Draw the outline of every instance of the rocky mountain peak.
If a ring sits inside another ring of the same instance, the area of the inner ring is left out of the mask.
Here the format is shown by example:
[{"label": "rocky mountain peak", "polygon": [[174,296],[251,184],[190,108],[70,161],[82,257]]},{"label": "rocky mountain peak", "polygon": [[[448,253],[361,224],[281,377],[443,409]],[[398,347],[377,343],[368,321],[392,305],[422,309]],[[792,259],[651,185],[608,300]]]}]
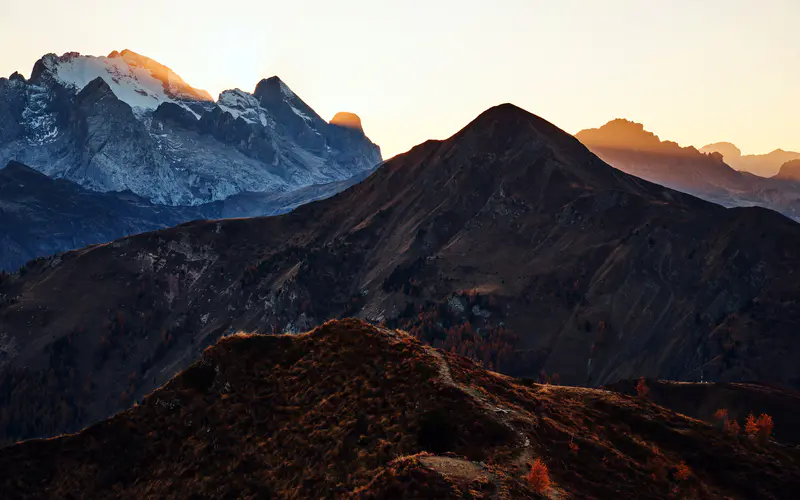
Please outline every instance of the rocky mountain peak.
[{"label": "rocky mountain peak", "polygon": [[700,151],[706,153],[716,152],[721,154],[727,160],[734,160],[740,158],[742,154],[741,150],[736,146],[729,142],[718,142],[701,147]]},{"label": "rocky mountain peak", "polygon": [[97,93],[105,95],[115,95],[109,84],[101,77],[97,77],[89,82],[87,85],[83,87],[77,95],[77,101],[81,102],[84,97],[91,94]]},{"label": "rocky mountain peak", "polygon": [[579,140],[588,146],[597,147],[650,151],[662,149],[662,142],[656,134],[645,130],[643,124],[623,119],[615,119],[596,129],[581,130],[576,136]]},{"label": "rocky mountain peak", "polygon": [[253,94],[264,108],[279,117],[299,123],[292,115],[298,117],[314,128],[318,128],[325,123],[313,109],[309,106],[284,82],[278,76],[273,76],[259,82]]},{"label": "rocky mountain peak", "polygon": [[9,80],[14,81],[26,82],[26,80],[24,76],[17,72],[15,72],[10,75]]},{"label": "rocky mountain peak", "polygon": [[37,83],[60,86],[76,93],[83,89],[91,81],[99,77],[105,80],[118,98],[133,107],[153,111],[163,102],[176,101],[190,101],[213,102],[213,98],[206,91],[197,89],[191,86],[172,70],[154,60],[126,49],[121,52],[114,51],[107,57],[86,56],[76,52],[69,52],[61,56],[50,54],[45,55],[34,65],[31,80]]}]

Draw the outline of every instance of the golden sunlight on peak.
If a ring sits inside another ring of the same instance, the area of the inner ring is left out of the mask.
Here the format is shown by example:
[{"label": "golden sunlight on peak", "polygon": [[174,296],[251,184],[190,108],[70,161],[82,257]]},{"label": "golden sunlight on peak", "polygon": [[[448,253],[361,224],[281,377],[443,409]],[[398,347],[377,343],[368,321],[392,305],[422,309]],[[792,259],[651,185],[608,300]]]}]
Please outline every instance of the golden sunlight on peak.
[{"label": "golden sunlight on peak", "polygon": [[353,113],[347,112],[339,112],[331,119],[330,123],[336,125],[348,128],[356,129],[363,132],[361,120],[359,116]]}]

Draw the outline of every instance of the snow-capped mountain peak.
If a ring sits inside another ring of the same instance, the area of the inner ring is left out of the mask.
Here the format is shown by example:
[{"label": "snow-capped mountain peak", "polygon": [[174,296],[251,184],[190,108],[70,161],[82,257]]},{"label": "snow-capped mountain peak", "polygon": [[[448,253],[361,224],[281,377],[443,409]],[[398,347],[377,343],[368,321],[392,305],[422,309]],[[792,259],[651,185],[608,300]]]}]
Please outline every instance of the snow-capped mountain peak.
[{"label": "snow-capped mountain peak", "polygon": [[0,80],[0,165],[15,159],[53,177],[64,177],[94,191],[131,191],[156,203],[174,205],[196,205],[224,200],[239,193],[277,193],[346,180],[372,168],[381,161],[380,149],[365,136],[327,123],[276,76],[259,82],[253,94],[237,89],[223,91],[216,103],[208,93],[193,88],[168,67],[127,49],[104,57],[87,56],[72,52],[59,56],[48,53],[37,62],[28,81],[20,76]]},{"label": "snow-capped mountain peak", "polygon": [[117,98],[136,109],[148,111],[155,110],[162,102],[199,101],[213,101],[212,97],[205,91],[193,88],[169,68],[153,60],[129,50],[125,50],[120,53],[115,51],[106,57],[85,56],[73,51],[60,56],[53,54],[46,54],[35,66],[31,80],[37,82],[49,79],[77,93],[89,83],[99,77],[107,83]]}]

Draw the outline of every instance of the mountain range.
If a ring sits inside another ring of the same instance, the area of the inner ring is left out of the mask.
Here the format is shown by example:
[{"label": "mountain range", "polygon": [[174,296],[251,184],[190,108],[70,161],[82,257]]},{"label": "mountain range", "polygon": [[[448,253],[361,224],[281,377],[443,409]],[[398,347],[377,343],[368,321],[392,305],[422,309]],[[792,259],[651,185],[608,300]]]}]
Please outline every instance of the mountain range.
[{"label": "mountain range", "polygon": [[800,220],[800,185],[790,172],[791,164],[787,163],[787,168],[782,175],[766,178],[733,168],[726,155],[727,151],[723,148],[718,152],[708,147],[698,150],[693,147],[682,147],[671,141],[663,141],[656,135],[644,129],[644,125],[623,119],[615,119],[599,128],[580,131],[575,136],[594,153],[611,165],[627,173],[728,207],[747,206],[760,206],[772,209],[796,220]]},{"label": "mountain range", "polygon": [[[16,225],[13,232],[0,230],[0,236],[9,246],[0,257],[0,269],[15,269],[27,260],[92,243],[103,243],[124,236],[198,218],[265,215],[331,194],[364,178],[381,162],[380,149],[366,137],[357,114],[339,112],[328,124],[276,76],[259,82],[252,94],[236,89],[223,92],[215,102],[207,92],[193,88],[166,66],[129,50],[98,57],[69,53],[59,56],[49,53],[36,62],[29,80],[16,73],[0,80],[0,166],[16,161],[14,171],[5,173],[6,178],[18,175],[21,163],[54,179],[70,181],[77,186],[61,189],[61,195],[80,193],[81,201],[93,198],[85,192],[107,193],[104,204],[115,198],[115,213],[137,212],[136,223],[103,215],[102,230],[66,224],[50,242],[40,244],[40,228],[59,224],[58,209],[30,189],[0,201],[0,209],[13,217],[24,215],[40,222],[39,227]],[[22,197],[26,200],[24,209],[19,209]]]},{"label": "mountain range", "polygon": [[40,260],[0,282],[0,405],[5,409],[0,437],[9,440],[73,431],[131,405],[186,367],[221,336],[240,331],[268,333],[302,332],[333,317],[354,316],[402,330],[433,345],[480,361],[484,366],[514,376],[535,377],[556,372],[563,383],[595,386],[644,376],[677,380],[762,381],[798,388],[800,375],[794,360],[800,350],[795,333],[800,313],[795,305],[800,225],[766,208],[725,208],[627,174],[604,163],[575,138],[542,119],[510,104],[489,109],[447,141],[428,141],[388,161],[365,180],[325,200],[307,204],[279,217],[194,222]]}]

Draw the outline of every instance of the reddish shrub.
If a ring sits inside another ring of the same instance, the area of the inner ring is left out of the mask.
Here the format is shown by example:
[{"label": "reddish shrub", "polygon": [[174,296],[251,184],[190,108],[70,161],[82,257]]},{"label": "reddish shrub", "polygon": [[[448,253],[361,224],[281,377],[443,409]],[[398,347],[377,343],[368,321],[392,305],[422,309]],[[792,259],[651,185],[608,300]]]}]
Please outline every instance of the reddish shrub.
[{"label": "reddish shrub", "polygon": [[736,420],[729,420],[724,423],[723,430],[728,433],[735,436],[740,434],[741,427]]},{"label": "reddish shrub", "polygon": [[677,468],[673,475],[675,479],[679,481],[684,481],[688,480],[691,476],[691,470],[685,462],[680,462],[677,467]]},{"label": "reddish shrub", "polygon": [[756,436],[757,441],[762,444],[766,444],[769,440],[774,426],[773,420],[771,416],[767,414],[761,414],[756,421],[756,425],[757,429]]},{"label": "reddish shrub", "polygon": [[539,458],[536,458],[532,464],[529,472],[526,477],[527,482],[531,485],[534,490],[539,493],[545,493],[551,486],[551,482],[547,465]]},{"label": "reddish shrub", "polygon": [[757,435],[758,431],[758,427],[755,416],[751,412],[746,420],[745,427],[745,431],[747,435],[753,437]]},{"label": "reddish shrub", "polygon": [[649,394],[649,389],[646,384],[644,377],[641,377],[637,383],[636,387],[637,397],[640,399],[646,399]]}]

